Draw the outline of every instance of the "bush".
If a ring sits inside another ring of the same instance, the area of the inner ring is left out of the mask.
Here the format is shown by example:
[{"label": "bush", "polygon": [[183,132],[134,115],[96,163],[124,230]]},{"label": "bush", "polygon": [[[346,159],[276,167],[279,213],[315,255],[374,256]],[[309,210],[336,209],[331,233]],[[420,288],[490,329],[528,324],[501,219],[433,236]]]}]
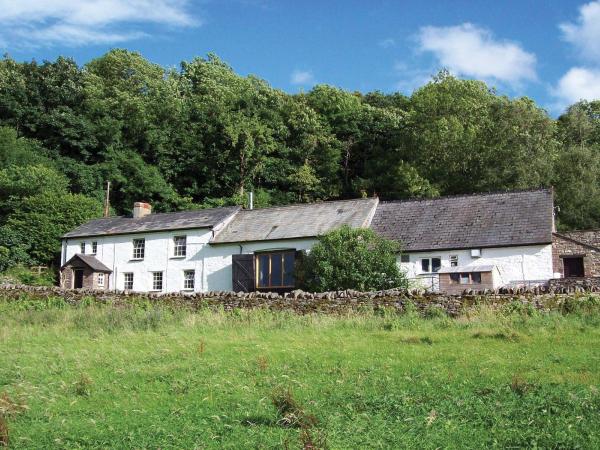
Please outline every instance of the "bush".
[{"label": "bush", "polygon": [[408,283],[404,274],[400,272],[395,258],[401,247],[394,242],[382,238],[369,229],[353,229],[347,226],[343,226],[320,237],[308,255],[302,259],[299,270],[298,279],[305,289],[322,292],[335,290],[352,289],[363,291],[379,290],[397,287],[407,287]]}]

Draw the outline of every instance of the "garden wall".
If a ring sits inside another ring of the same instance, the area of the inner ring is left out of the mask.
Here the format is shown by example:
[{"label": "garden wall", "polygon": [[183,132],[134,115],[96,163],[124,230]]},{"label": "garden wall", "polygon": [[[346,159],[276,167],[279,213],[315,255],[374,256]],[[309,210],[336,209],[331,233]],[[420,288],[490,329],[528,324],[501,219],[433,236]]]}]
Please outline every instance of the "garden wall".
[{"label": "garden wall", "polygon": [[402,290],[396,289],[373,292],[359,292],[350,290],[321,293],[311,293],[300,291],[295,291],[281,295],[273,293],[255,292],[248,293],[222,292],[214,292],[191,294],[139,294],[86,290],[65,290],[58,288],[6,285],[0,285],[0,300],[9,301],[43,300],[55,297],[62,297],[68,303],[75,306],[83,302],[94,302],[119,306],[125,306],[142,301],[171,306],[196,309],[205,307],[229,310],[240,308],[264,308],[272,310],[290,310],[302,314],[317,312],[322,313],[342,313],[356,310],[390,308],[403,311],[409,303],[422,312],[436,307],[442,309],[451,316],[457,316],[470,306],[483,304],[495,308],[515,302],[541,310],[559,309],[565,301],[586,297],[597,290],[594,286],[589,291],[579,287],[568,288],[564,287],[556,290],[539,288],[528,290],[521,289],[497,291],[472,292],[461,295],[450,295],[424,292],[419,290]]}]

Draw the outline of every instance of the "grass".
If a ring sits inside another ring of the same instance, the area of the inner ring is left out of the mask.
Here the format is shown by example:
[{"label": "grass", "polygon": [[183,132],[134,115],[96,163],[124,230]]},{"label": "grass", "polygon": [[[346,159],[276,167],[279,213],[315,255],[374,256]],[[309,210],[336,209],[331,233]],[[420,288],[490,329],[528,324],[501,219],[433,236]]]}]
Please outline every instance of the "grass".
[{"label": "grass", "polygon": [[66,307],[59,299],[43,302],[0,303],[0,448],[6,440],[14,448],[391,448],[515,448],[519,447],[600,448],[600,315],[594,299],[566,311],[543,314],[509,308],[499,314],[482,308],[454,320],[435,313],[421,319],[415,313],[365,312],[342,316],[240,311],[229,312],[172,310],[141,305],[129,308],[106,306]]}]

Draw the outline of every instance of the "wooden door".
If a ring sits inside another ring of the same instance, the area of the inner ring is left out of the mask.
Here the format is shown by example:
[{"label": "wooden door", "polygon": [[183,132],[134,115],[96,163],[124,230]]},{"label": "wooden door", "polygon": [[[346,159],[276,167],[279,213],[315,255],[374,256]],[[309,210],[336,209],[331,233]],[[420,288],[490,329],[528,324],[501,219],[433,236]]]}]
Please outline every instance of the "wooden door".
[{"label": "wooden door", "polygon": [[77,289],[83,288],[83,283],[84,271],[81,269],[74,269],[74,288]]},{"label": "wooden door", "polygon": [[234,292],[251,292],[255,290],[254,254],[239,254],[232,256],[232,287]]}]

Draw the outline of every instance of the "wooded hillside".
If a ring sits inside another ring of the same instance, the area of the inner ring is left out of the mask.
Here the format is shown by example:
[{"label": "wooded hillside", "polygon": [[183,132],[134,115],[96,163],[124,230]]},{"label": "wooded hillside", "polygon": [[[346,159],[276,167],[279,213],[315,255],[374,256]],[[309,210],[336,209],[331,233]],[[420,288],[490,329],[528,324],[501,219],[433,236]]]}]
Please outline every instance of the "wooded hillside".
[{"label": "wooded hillside", "polygon": [[6,56],[0,64],[0,271],[14,264],[50,263],[58,247],[57,236],[81,222],[101,214],[103,187],[109,179],[112,183],[111,204],[115,214],[128,213],[134,201],[147,200],[159,211],[246,203],[246,192],[254,190],[256,206],[377,195],[385,200],[548,186],[555,186],[560,228],[600,227],[600,101],[574,104],[556,121],[530,99],[500,96],[483,82],[457,79],[444,71],[411,95],[349,92],[322,84],[305,93],[291,95],[271,87],[257,76],[241,77],[215,55],[183,62],[178,69],[165,69],[134,53],[116,49],[81,67],[67,57],[44,63],[19,63]]}]

